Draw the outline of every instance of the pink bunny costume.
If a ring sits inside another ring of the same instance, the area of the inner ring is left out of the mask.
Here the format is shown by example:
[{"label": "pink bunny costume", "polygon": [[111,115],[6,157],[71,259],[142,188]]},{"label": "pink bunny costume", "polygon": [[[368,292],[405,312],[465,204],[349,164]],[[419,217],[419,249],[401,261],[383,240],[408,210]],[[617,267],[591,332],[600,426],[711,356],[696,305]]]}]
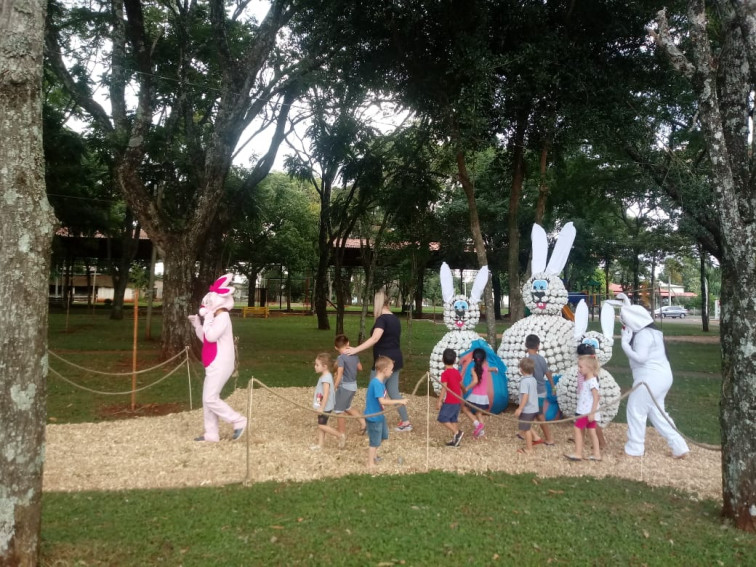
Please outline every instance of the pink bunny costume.
[{"label": "pink bunny costume", "polygon": [[[203,341],[202,360],[205,370],[205,378],[203,388],[204,435],[194,439],[198,441],[219,442],[218,418],[234,425],[233,439],[238,439],[243,433],[248,420],[233,409],[220,398],[221,391],[233,372],[235,364],[235,354],[231,320],[229,312],[234,306],[233,294],[235,289],[230,284],[233,274],[226,274],[210,285],[209,292],[203,299],[198,315],[188,316],[198,338]],[[200,323],[200,316],[204,321]]]},{"label": "pink bunny costume", "polygon": [[665,438],[675,458],[680,458],[689,452],[688,446],[680,434],[670,425],[671,419],[664,409],[665,397],[672,384],[673,378],[671,368],[665,352],[662,333],[656,329],[647,326],[654,321],[645,309],[638,305],[624,305],[619,314],[624,326],[622,333],[622,347],[628,358],[633,375],[633,386],[644,382],[648,385],[661,410],[657,408],[648,390],[643,386],[633,391],[628,398],[627,409],[628,437],[624,452],[632,456],[642,456],[645,450],[644,446],[647,418],[661,435]]}]

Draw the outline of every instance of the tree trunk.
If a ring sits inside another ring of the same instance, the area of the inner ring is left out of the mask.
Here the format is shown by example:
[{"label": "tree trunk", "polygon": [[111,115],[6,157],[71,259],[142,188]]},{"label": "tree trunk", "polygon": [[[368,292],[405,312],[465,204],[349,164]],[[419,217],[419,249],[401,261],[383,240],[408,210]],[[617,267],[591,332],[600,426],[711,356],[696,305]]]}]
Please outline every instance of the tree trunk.
[{"label": "tree trunk", "polygon": [[319,192],[321,209],[318,239],[318,251],[319,255],[316,275],[314,285],[314,296],[313,301],[319,330],[330,330],[330,325],[327,314],[327,304],[329,295],[328,272],[331,251],[330,228],[330,208],[331,190],[330,183],[326,180],[322,180]]},{"label": "tree trunk", "polygon": [[494,308],[495,320],[501,320],[501,283],[499,273],[498,271],[491,271],[491,277],[493,294]]},{"label": "tree trunk", "polygon": [[0,137],[0,218],[4,219],[0,225],[0,300],[4,306],[0,320],[0,350],[2,357],[0,370],[0,471],[0,565],[35,566],[38,561],[40,538],[44,434],[46,418],[47,336],[48,287],[54,216],[45,194],[41,94],[43,62],[43,32],[47,2],[41,0],[22,2],[3,2],[0,17]]},{"label": "tree trunk", "polygon": [[701,306],[702,331],[709,332],[709,301],[708,278],[706,262],[707,253],[703,245],[698,246],[700,262],[700,279],[701,297],[702,299]]},{"label": "tree trunk", "polygon": [[550,147],[550,142],[545,140],[541,150],[539,168],[539,189],[534,222],[542,226],[543,224],[543,219],[545,215],[546,204],[549,191],[546,181],[546,173],[548,161],[548,154]]},{"label": "tree trunk", "polygon": [[528,120],[528,113],[521,111],[516,127],[514,139],[512,144],[513,152],[513,172],[509,203],[508,224],[508,234],[509,250],[508,254],[509,288],[509,305],[510,323],[512,324],[524,317],[524,307],[520,279],[520,265],[519,261],[520,243],[520,236],[518,222],[519,203],[521,198],[525,172],[524,159],[524,143]]},{"label": "tree trunk", "polygon": [[166,359],[181,351],[187,346],[194,346],[195,335],[187,318],[188,314],[197,313],[199,306],[192,298],[192,293],[197,250],[191,250],[184,242],[178,241],[172,246],[171,254],[166,254],[164,261],[165,267],[163,279],[163,292],[162,356]]},{"label": "tree trunk", "polygon": [[139,224],[134,228],[133,221],[133,216],[130,211],[127,211],[124,222],[124,227],[120,236],[122,253],[119,259],[111,261],[110,271],[114,287],[114,295],[110,317],[111,320],[122,320],[125,291],[127,289],[131,265],[137,253],[139,241],[139,235],[141,230]]},{"label": "tree trunk", "polygon": [[[468,174],[466,166],[465,157],[463,151],[458,151],[456,157],[459,177],[467,198],[470,218],[471,230],[478,264],[480,268],[488,265],[487,254],[478,216],[474,185]],[[494,348],[496,344],[496,336],[495,317],[490,315],[494,313],[491,286],[491,278],[490,271],[484,294],[484,304],[486,309],[487,341]]]},{"label": "tree trunk", "polygon": [[327,313],[328,289],[328,266],[329,252],[326,239],[325,248],[321,242],[317,270],[314,285],[314,295],[313,304],[315,308],[319,330],[330,330],[330,325]]},{"label": "tree trunk", "polygon": [[415,317],[422,318],[423,312],[423,302],[424,284],[426,268],[424,264],[423,266],[418,268],[414,297],[415,309]]},{"label": "tree trunk", "polygon": [[[711,162],[717,218],[722,231],[722,312],[720,328],[722,355],[722,398],[721,402],[723,513],[739,529],[756,533],[756,379],[756,349],[756,267],[753,260],[756,255],[756,189],[755,162],[752,117],[754,82],[756,63],[756,21],[751,4],[715,0],[710,8],[703,0],[691,0],[688,5],[688,16],[691,59],[681,52],[677,39],[671,35],[664,9],[657,14],[658,29],[653,35],[656,42],[665,49],[673,66],[690,80],[699,102],[699,117]],[[717,14],[716,41],[709,39],[707,9]],[[712,47],[713,42],[716,46],[716,57]]]},{"label": "tree trunk", "polygon": [[341,265],[340,251],[336,255],[334,271],[334,287],[336,298],[336,325],[335,334],[344,334],[344,318],[346,297],[345,271]]}]

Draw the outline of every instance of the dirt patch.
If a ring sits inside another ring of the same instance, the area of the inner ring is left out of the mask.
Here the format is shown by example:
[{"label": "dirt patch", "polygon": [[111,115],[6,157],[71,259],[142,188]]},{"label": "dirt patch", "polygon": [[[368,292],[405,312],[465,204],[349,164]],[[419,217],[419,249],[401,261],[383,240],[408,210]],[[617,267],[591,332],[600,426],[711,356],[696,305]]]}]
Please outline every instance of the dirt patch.
[{"label": "dirt patch", "polygon": [[180,412],[186,409],[185,404],[177,403],[152,403],[148,404],[136,404],[133,409],[130,404],[119,404],[103,405],[98,408],[97,413],[98,418],[104,420],[111,420],[128,419],[149,416],[162,416]]},{"label": "dirt patch", "polygon": [[[316,414],[301,408],[310,406],[312,392],[311,388],[280,388],[253,391],[251,426],[239,441],[230,441],[231,427],[224,424],[221,443],[198,443],[192,439],[202,433],[202,408],[166,415],[96,423],[47,426],[47,436],[44,490],[51,491],[113,490],[220,485],[249,481],[304,481],[364,472],[368,439],[358,434],[359,423],[351,419],[347,423],[348,438],[345,450],[338,450],[336,438],[329,437],[324,451],[313,451],[309,448],[316,440]],[[490,419],[485,440],[473,441],[469,422],[463,420],[464,438],[459,448],[445,447],[449,435],[436,421],[435,400],[424,395],[409,396],[409,410],[415,429],[409,433],[392,431],[398,414],[389,412],[390,437],[377,452],[383,458],[377,474],[399,474],[423,472],[433,469],[470,473],[494,470],[516,474],[529,472],[542,476],[612,476],[642,481],[655,486],[670,486],[686,492],[692,497],[721,500],[720,453],[693,447],[687,460],[673,460],[663,440],[650,428],[647,436],[647,457],[636,459],[622,456],[627,426],[613,423],[604,431],[609,445],[602,462],[568,462],[563,455],[574,450],[569,440],[573,427],[568,423],[554,425],[556,446],[539,445],[531,456],[516,453],[522,443],[515,438],[516,426],[510,412]],[[249,390],[236,390],[227,400],[236,410],[246,411]],[[362,407],[365,392],[360,390],[354,407]]]}]

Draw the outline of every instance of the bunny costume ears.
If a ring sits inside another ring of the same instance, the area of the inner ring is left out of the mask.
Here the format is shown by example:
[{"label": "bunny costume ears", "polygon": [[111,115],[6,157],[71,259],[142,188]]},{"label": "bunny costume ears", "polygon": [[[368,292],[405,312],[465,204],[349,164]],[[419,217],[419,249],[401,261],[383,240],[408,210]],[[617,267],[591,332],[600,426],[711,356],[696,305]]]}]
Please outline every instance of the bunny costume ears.
[{"label": "bunny costume ears", "polygon": [[230,284],[233,278],[233,274],[227,273],[216,280],[209,288],[209,292],[213,292],[223,297],[230,295],[233,295],[235,288]]},{"label": "bunny costume ears", "polygon": [[212,313],[219,309],[224,308],[230,310],[234,308],[234,294],[235,288],[231,284],[233,277],[233,273],[227,273],[216,280],[209,288],[209,292],[204,296],[199,312],[203,317],[207,312]]},{"label": "bunny costume ears", "polygon": [[620,318],[623,324],[629,328],[634,332],[637,332],[654,322],[653,319],[646,309],[639,305],[632,305],[629,298],[625,293],[620,293],[615,296],[621,301]]},{"label": "bunny costume ears", "polygon": [[[455,297],[452,271],[445,261],[440,268],[440,280],[442,291],[442,296],[445,303],[449,302]],[[469,300],[471,304],[475,304],[479,303],[488,280],[488,270],[487,266],[483,266],[478,272],[475,278],[471,291]]]}]

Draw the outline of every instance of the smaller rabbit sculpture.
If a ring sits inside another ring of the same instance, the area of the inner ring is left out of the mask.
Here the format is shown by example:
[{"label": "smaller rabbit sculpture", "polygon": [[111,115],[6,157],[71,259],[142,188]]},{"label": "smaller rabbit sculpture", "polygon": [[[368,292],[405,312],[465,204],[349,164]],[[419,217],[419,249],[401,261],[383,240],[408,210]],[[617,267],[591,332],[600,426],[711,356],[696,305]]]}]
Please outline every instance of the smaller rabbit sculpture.
[{"label": "smaller rabbit sculpture", "polygon": [[449,330],[435,346],[430,357],[430,373],[434,389],[437,393],[441,390],[440,377],[444,369],[442,357],[443,351],[448,348],[453,349],[457,354],[458,361],[462,353],[468,350],[473,341],[481,339],[475,329],[480,317],[479,303],[488,280],[488,270],[487,266],[482,267],[476,275],[469,298],[462,294],[455,295],[452,272],[445,261],[440,268],[440,280],[444,305],[444,322]]},{"label": "smaller rabbit sculpture", "polygon": [[599,402],[600,416],[598,423],[601,428],[605,427],[616,417],[620,403],[621,391],[619,386],[604,366],[611,358],[614,343],[613,334],[615,319],[614,303],[606,300],[602,306],[600,318],[602,332],[588,331],[589,311],[586,302],[582,299],[575,310],[574,351],[573,364],[562,375],[556,386],[556,390],[559,406],[563,414],[568,417],[574,416],[578,402],[577,345],[584,344],[592,346],[601,367],[599,374],[599,386],[600,398]]}]

